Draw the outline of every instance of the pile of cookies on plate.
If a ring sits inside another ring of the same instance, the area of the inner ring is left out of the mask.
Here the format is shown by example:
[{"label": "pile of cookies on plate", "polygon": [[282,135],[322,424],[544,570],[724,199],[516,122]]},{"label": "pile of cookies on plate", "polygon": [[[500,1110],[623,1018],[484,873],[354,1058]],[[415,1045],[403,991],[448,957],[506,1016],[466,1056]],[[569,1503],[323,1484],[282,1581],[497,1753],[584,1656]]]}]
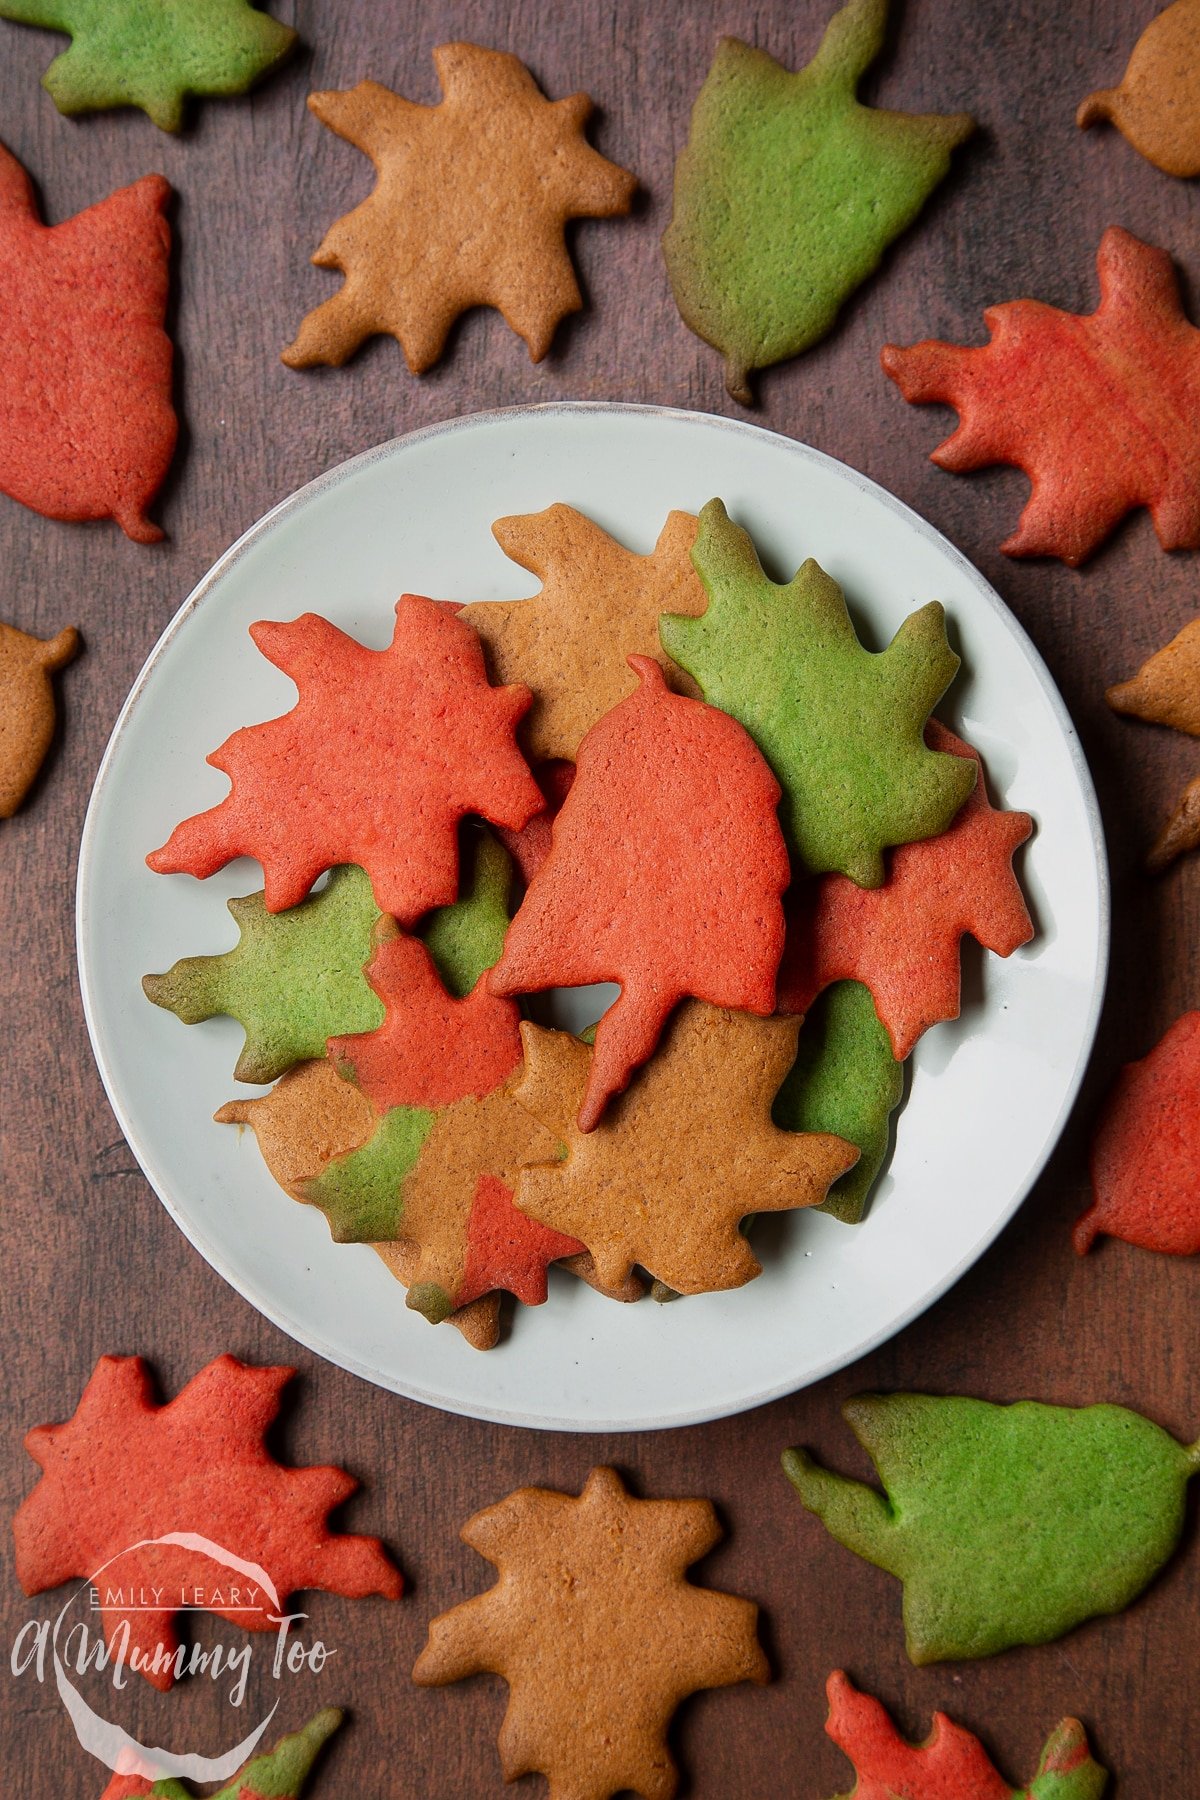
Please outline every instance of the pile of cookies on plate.
[{"label": "pile of cookies on plate", "polygon": [[[751,1215],[816,1206],[856,1223],[883,1162],[908,1054],[928,1025],[957,1016],[962,934],[1005,956],[1033,934],[1011,862],[1032,821],[990,806],[978,756],[930,714],[958,669],[937,601],[910,615],[881,654],[860,644],[839,586],[812,560],[785,586],[767,578],[748,533],[713,499],[698,516],[672,512],[650,554],[635,554],[564,504],[495,525],[501,547],[542,582],[531,599],[465,604],[403,596],[389,648],[371,651],[316,614],[251,628],[258,649],[297,683],[299,701],[285,716],[239,730],[208,759],[232,780],[222,803],[182,823],[147,861],[158,873],[206,877],[243,854],[262,862],[265,890],[229,903],[241,935],[228,954],[189,957],[144,981],[148,997],[190,1023],[229,1013],[246,1031],[234,1077],[271,1090],[222,1107],[218,1121],[252,1126],[271,1173],[292,1196],[324,1210],[335,1242],[372,1243],[428,1320],[451,1320],[480,1348],[496,1343],[504,1291],[531,1305],[546,1298],[548,1265],[558,1262],[617,1300],[734,1289],[761,1272],[743,1224]],[[535,1021],[539,994],[603,983],[621,990],[582,1037]]]}]

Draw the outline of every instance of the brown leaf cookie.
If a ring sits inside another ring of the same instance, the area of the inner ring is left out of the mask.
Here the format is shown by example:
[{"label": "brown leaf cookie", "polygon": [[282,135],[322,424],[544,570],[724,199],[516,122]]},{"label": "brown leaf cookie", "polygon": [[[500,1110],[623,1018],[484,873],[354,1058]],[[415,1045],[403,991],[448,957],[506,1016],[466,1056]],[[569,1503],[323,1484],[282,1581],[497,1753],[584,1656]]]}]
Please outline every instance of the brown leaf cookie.
[{"label": "brown leaf cookie", "polygon": [[568,219],[628,213],[637,179],[593,151],[583,133],[593,105],[584,93],[550,103],[517,57],[465,43],[451,43],[432,52],[444,98],[436,107],[416,105],[371,80],[345,92],[313,93],[308,106],[325,125],[369,156],[379,172],[376,187],[367,200],[332,226],[313,259],[315,266],[341,270],[346,278],[340,292],[307,316],[282,360],[292,368],[344,363],[369,335],[388,332],[400,342],[410,369],[418,374],[438,361],[454,320],[474,305],[495,307],[540,362],[561,319],[583,305],[563,234]]},{"label": "brown leaf cookie", "polygon": [[[214,1115],[217,1122],[252,1126],[264,1161],[276,1182],[297,1201],[304,1201],[303,1183],[316,1177],[330,1160],[358,1148],[372,1136],[379,1119],[369,1100],[350,1082],[340,1078],[328,1060],[308,1061],[284,1075],[265,1096],[229,1102]],[[498,1339],[500,1296],[489,1293],[450,1318],[474,1348],[490,1349]],[[419,1247],[406,1240],[374,1246],[391,1273],[407,1288],[415,1277],[422,1256]]]},{"label": "brown leaf cookie", "polygon": [[52,640],[41,640],[0,622],[0,818],[8,819],[15,813],[32,784],[52,741],[56,716],[51,674],[67,665],[77,654],[81,645],[76,629],[67,626]]},{"label": "brown leaf cookie", "polygon": [[[1149,658],[1131,679],[1106,690],[1106,701],[1114,711],[1150,722],[1167,725],[1193,736],[1200,736],[1200,618],[1190,622],[1162,649]],[[1189,783],[1146,857],[1146,867],[1150,873],[1162,873],[1176,858],[1200,845],[1200,776]]]},{"label": "brown leaf cookie", "polygon": [[685,1574],[722,1536],[712,1506],[705,1500],[646,1501],[630,1497],[613,1469],[597,1468],[578,1497],[536,1487],[521,1489],[466,1521],[460,1537],[501,1571],[493,1588],[437,1617],[412,1675],[419,1686],[443,1685],[483,1671],[500,1674],[509,1686],[509,1703],[498,1744],[506,1780],[536,1771],[548,1776],[550,1800],[600,1800],[629,1789],[649,1800],[671,1800],[679,1778],[666,1741],[670,1718],[683,1698],[697,1690],[770,1677],[756,1633],[757,1608],[751,1601],[691,1584]]},{"label": "brown leaf cookie", "polygon": [[636,690],[637,680],[626,660],[631,653],[653,657],[664,667],[671,688],[698,699],[700,689],[664,652],[659,640],[659,618],[664,612],[700,616],[708,600],[690,559],[697,521],[679,510],[669,514],[651,554],[633,554],[576,509],[558,503],[539,514],[508,517],[494,523],[493,534],[507,556],[542,580],[541,593],[528,600],[473,603],[458,615],[471,623],[484,641],[493,682],[521,680],[535,696],[523,730],[530,754],[535,760],[574,759],[581,739],[600,717]]},{"label": "brown leaf cookie", "polygon": [[575,1118],[588,1081],[592,1051],[572,1035],[523,1023],[525,1070],[514,1092],[521,1105],[569,1147],[566,1159],[523,1168],[517,1183],[518,1206],[542,1224],[579,1238],[592,1254],[600,1281],[616,1287],[638,1264],[680,1294],[739,1287],[761,1271],[738,1224],[748,1214],[819,1205],[832,1182],[858,1160],[856,1148],[829,1134],[785,1132],[771,1122],[772,1103],[795,1058],[800,1020],[778,1017],[763,1019],[689,1000],[677,1008],[654,1055],[590,1133],[579,1132]]},{"label": "brown leaf cookie", "polygon": [[1084,129],[1100,121],[1111,121],[1139,153],[1163,172],[1184,178],[1200,174],[1200,0],[1176,0],[1149,23],[1134,48],[1118,88],[1093,92],[1079,106],[1075,122]]}]

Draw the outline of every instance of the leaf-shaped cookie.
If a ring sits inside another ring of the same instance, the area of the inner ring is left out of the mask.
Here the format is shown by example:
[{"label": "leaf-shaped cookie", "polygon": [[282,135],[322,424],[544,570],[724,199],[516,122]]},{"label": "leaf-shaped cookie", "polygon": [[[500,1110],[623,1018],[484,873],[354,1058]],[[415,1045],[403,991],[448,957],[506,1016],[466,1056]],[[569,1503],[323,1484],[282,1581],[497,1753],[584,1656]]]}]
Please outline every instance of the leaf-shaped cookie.
[{"label": "leaf-shaped cookie", "polygon": [[975,127],[969,115],[911,115],[865,107],[856,98],[858,83],[883,46],[888,0],[852,0],[831,18],[817,55],[794,75],[764,52],[725,37],[693,109],[688,142],[676,164],[673,215],[662,243],[674,296],[687,325],[726,358],[726,384],[734,399],[751,404],[750,372],[805,351],[829,332],[844,301],[876,269],[887,246],[913,222],[929,195],[950,169],[950,153]]},{"label": "leaf-shaped cookie", "polygon": [[1192,1011],[1177,1019],[1146,1057],[1123,1068],[1105,1106],[1090,1152],[1093,1204],[1075,1225],[1074,1244],[1080,1255],[1087,1252],[1098,1235],[1106,1234],[1148,1249],[1184,1255],[1200,1254],[1200,1012]]},{"label": "leaf-shaped cookie", "polygon": [[459,616],[472,624],[486,643],[490,676],[497,682],[520,681],[531,688],[534,698],[522,732],[532,758],[574,760],[582,737],[603,715],[634,691],[637,684],[628,664],[629,655],[650,656],[665,664],[668,682],[676,690],[696,695],[695,685],[664,656],[658,637],[658,620],[663,611],[693,616],[703,611],[707,601],[689,557],[697,523],[689,513],[671,512],[651,553],[641,556],[628,550],[580,512],[559,503],[538,514],[500,519],[492,531],[507,556],[542,579],[541,593],[529,600],[476,603],[463,608]]},{"label": "leaf-shaped cookie", "polygon": [[940,1711],[933,1715],[931,1736],[921,1745],[911,1745],[899,1734],[882,1703],[856,1688],[843,1672],[837,1671],[829,1677],[827,1734],[853,1762],[858,1778],[853,1791],[842,1800],[1101,1800],[1108,1774],[1091,1757],[1086,1731],[1077,1719],[1065,1719],[1057,1727],[1043,1750],[1037,1773],[1028,1788],[1016,1793],[996,1770],[979,1740]]},{"label": "leaf-shaped cookie", "polygon": [[[299,1800],[312,1768],[326,1742],[340,1726],[344,1717],[340,1709],[329,1707],[319,1712],[300,1731],[283,1737],[270,1752],[252,1759],[232,1781],[208,1796],[206,1800]],[[192,1787],[173,1777],[152,1782],[140,1776],[113,1775],[100,1800],[131,1800],[143,1796],[153,1796],[155,1800],[195,1800]]]},{"label": "leaf-shaped cookie", "polygon": [[177,423],[171,400],[173,345],[163,329],[168,296],[170,233],[163,213],[172,190],[160,175],[148,175],[53,228],[42,224],[29,178],[15,158],[0,145],[0,491],[49,518],[80,521],[114,518],[133,541],[152,544],[164,535],[145,515],[166,474],[176,444]]},{"label": "leaf-shaped cookie", "polygon": [[[340,1078],[326,1059],[299,1064],[261,1098],[229,1102],[215,1113],[217,1122],[252,1126],[263,1159],[273,1177],[295,1200],[305,1202],[307,1184],[316,1181],[334,1159],[350,1159],[350,1153],[379,1139],[383,1148],[402,1161],[403,1130],[393,1138],[371,1104],[353,1083]],[[450,1320],[477,1349],[491,1349],[498,1340],[499,1296],[490,1294],[455,1313]],[[419,1247],[405,1239],[376,1242],[373,1246],[391,1272],[406,1288],[412,1284],[420,1261]],[[385,1213],[385,1228],[389,1228],[394,1214],[394,1197],[409,1163],[403,1163],[403,1171],[388,1182],[375,1167]],[[432,1123],[432,1114],[407,1121],[421,1136]],[[403,1108],[392,1125],[405,1123]]]},{"label": "leaf-shaped cookie", "polygon": [[878,1018],[870,992],[857,981],[840,981],[827,988],[803,1020],[795,1062],[779,1090],[771,1113],[776,1124],[786,1131],[831,1133],[858,1148],[859,1160],[835,1181],[819,1209],[851,1224],[860,1221],[888,1148],[890,1115],[901,1102],[904,1071],[894,1057],[888,1033]]},{"label": "leaf-shaped cookie", "polygon": [[[13,1519],[17,1576],[26,1594],[37,1594],[72,1579],[88,1580],[116,1557],[125,1582],[100,1608],[107,1642],[119,1664],[140,1652],[142,1671],[156,1688],[170,1688],[178,1639],[174,1621],[184,1586],[212,1588],[213,1563],[205,1552],[187,1544],[156,1542],[168,1534],[199,1534],[266,1571],[281,1603],[295,1590],[319,1588],[355,1598],[374,1593],[397,1599],[403,1583],[377,1539],[330,1532],[326,1518],[359,1484],[335,1467],[285,1468],[272,1459],[263,1442],[293,1369],[251,1367],[223,1354],[198,1373],[171,1403],[156,1402],[148,1368],[140,1357],[101,1357],[70,1421],[38,1427],[26,1436],[25,1446],[44,1473]],[[256,1611],[214,1603],[208,1610],[254,1631],[277,1629],[269,1595]],[[131,1587],[161,1594],[161,1606],[127,1606],[122,1599]]]},{"label": "leaf-shaped cookie", "polygon": [[1080,104],[1075,122],[1083,129],[1102,120],[1113,122],[1137,151],[1165,173],[1181,177],[1200,175],[1200,0],[1176,0],[1149,23],[1135,46],[1118,88],[1093,92]]},{"label": "leaf-shaped cookie", "polygon": [[429,599],[405,595],[397,604],[394,637],[388,650],[372,651],[313,613],[288,623],[257,622],[250,632],[261,653],[295,681],[300,698],[283,717],[241,729],[207,759],[231,777],[231,792],[215,807],[183,822],[147,862],[156,872],[208,876],[241,854],[256,856],[263,865],[265,906],[274,913],[300,902],[323,870],[347,861],[367,869],[380,910],[407,924],[457,896],[458,822],[472,812],[518,829],[545,804],[513,740],[517,722],[530,702],[527,689],[488,687],[478,636],[452,613]]},{"label": "leaf-shaped cookie", "polygon": [[762,1019],[689,1000],[675,1011],[656,1051],[593,1131],[580,1132],[573,1117],[588,1083],[592,1050],[570,1034],[522,1024],[525,1065],[514,1094],[567,1151],[566,1157],[521,1169],[516,1196],[520,1209],[550,1228],[578,1237],[591,1253],[601,1282],[616,1287],[639,1265],[680,1294],[739,1287],[761,1271],[739,1224],[747,1215],[817,1205],[859,1154],[853,1146],[830,1134],[798,1134],[781,1130],[771,1122],[771,1105],[795,1057],[798,1020]]},{"label": "leaf-shaped cookie", "polygon": [[840,588],[810,559],[785,587],[766,577],[749,534],[731,521],[721,500],[712,500],[702,510],[693,559],[710,601],[702,618],[663,617],[660,637],[669,654],[698,680],[707,700],[740,721],[758,745],[784,790],[779,816],[796,863],[812,871],[839,870],[863,887],[883,881],[883,848],[942,831],[975,785],[974,770],[960,759],[927,750],[922,734],[931,710],[960,665],[946,640],[942,605],[932,601],[906,619],[885,651],[873,655],[859,643]]},{"label": "leaf-shaped cookie", "polygon": [[275,914],[267,912],[261,891],[226,903],[239,929],[239,943],[228,953],[180,959],[167,973],[142,978],[146,997],[191,1025],[222,1013],[235,1017],[245,1029],[245,1043],[233,1072],[237,1080],[267,1084],[298,1062],[324,1055],[327,1039],[335,1033],[370,1032],[383,1024],[385,1007],[372,991],[364,971],[378,934],[395,935],[395,925],[380,914],[366,873],[351,864],[332,869],[327,885],[294,907]]},{"label": "leaf-shaped cookie", "polygon": [[958,428],[931,455],[942,469],[964,473],[998,463],[1016,465],[1030,478],[1031,494],[1016,531],[999,547],[1010,556],[1055,555],[1073,567],[1085,561],[1133,508],[1148,507],[1163,549],[1200,548],[1200,447],[1191,424],[1200,406],[1200,333],[1185,317],[1170,256],[1113,226],[1102,237],[1097,259],[1101,300],[1094,314],[1078,316],[1031,299],[1005,303],[984,311],[990,343],[968,348],[931,340],[910,347],[884,346],[881,365],[910,403],[945,403],[961,414]]},{"label": "leaf-shaped cookie", "polygon": [[459,999],[469,994],[483,973],[499,960],[510,917],[513,880],[512,860],[508,851],[489,831],[468,825],[469,839],[465,848],[458,900],[431,913],[419,933],[448,992]]},{"label": "leaf-shaped cookie", "polygon": [[296,33],[244,0],[125,0],[0,0],[0,17],[69,33],[73,44],[51,64],[42,82],[61,113],[69,116],[126,105],[139,107],[163,130],[178,131],[183,123],[183,102],[188,95],[241,95],[277,65],[296,43]]},{"label": "leaf-shaped cookie", "polygon": [[1172,1553],[1182,1530],[1187,1483],[1200,1469],[1200,1443],[1185,1449],[1151,1421],[1118,1405],[1097,1405],[1076,1409],[1029,1402],[1000,1406],[962,1397],[896,1394],[859,1396],[844,1405],[844,1415],[878,1470],[887,1494],[826,1470],[801,1449],[784,1452],[784,1469],[805,1504],[846,1547],[903,1580],[907,1650],[914,1664],[990,1655],[1015,1645],[1055,1640],[1089,1617],[1123,1610],[1148,1585]]},{"label": "leaf-shaped cookie", "polygon": [[553,825],[551,854],[535,876],[507,935],[503,957],[489,979],[493,993],[510,995],[605,981],[619,981],[623,992],[599,1022],[586,1094],[581,1095],[579,1130],[592,1130],[609,1100],[652,1053],[670,1009],[685,995],[762,1014],[773,1012],[783,924],[780,896],[790,880],[786,853],[775,812],[779,788],[750,739],[735,721],[701,703],[669,692],[660,663],[641,656],[630,659],[642,685],[589,731],[579,748],[576,778]]},{"label": "leaf-shaped cookie", "polygon": [[508,1711],[498,1740],[503,1774],[508,1781],[535,1770],[548,1776],[550,1794],[577,1800],[602,1800],[630,1788],[646,1800],[671,1800],[679,1777],[667,1744],[667,1726],[680,1701],[695,1691],[770,1676],[756,1633],[757,1608],[749,1601],[689,1583],[685,1570],[717,1544],[721,1534],[711,1503],[701,1500],[646,1501],[631,1497],[611,1469],[594,1469],[580,1497],[543,1489],[523,1488],[466,1521],[461,1539],[501,1570],[494,1587],[434,1619],[412,1678],[422,1686],[443,1685],[486,1670],[501,1675],[509,1687]]},{"label": "leaf-shaped cookie", "polygon": [[51,675],[69,664],[80,650],[79,633],[69,626],[48,641],[40,639],[0,622],[0,819],[10,818],[17,811],[35,779],[53,738],[56,720],[55,702]]},{"label": "leaf-shaped cookie", "polygon": [[978,771],[975,788],[947,830],[939,836],[901,846],[892,851],[884,885],[868,891],[837,874],[793,889],[788,906],[788,936],[779,978],[779,1010],[807,1014],[815,996],[829,983],[851,978],[870,988],[878,1015],[888,1030],[896,1059],[904,1060],[927,1027],[960,1015],[960,940],[968,932],[987,949],[1005,958],[1033,936],[1033,927],[1012,866],[1013,853],[1033,831],[1028,814],[992,808],[979,755],[934,719],[924,733],[931,749],[974,761]]},{"label": "leaf-shaped cookie", "polygon": [[418,374],[439,360],[453,321],[474,305],[496,307],[538,362],[546,354],[560,319],[583,306],[563,232],[570,219],[627,213],[637,180],[589,147],[583,132],[593,106],[584,93],[554,102],[546,100],[527,69],[512,54],[454,42],[432,52],[444,98],[434,107],[417,105],[370,80],[349,90],[310,94],[309,107],[325,125],[372,158],[378,182],[368,199],[332,226],[312,260],[317,267],[341,270],[346,278],[340,292],[307,316],[282,360],[295,369],[322,363],[342,365],[371,334],[388,333],[400,342],[410,369]]},{"label": "leaf-shaped cookie", "polygon": [[[1200,736],[1200,618],[1187,624],[1167,645],[1150,657],[1130,680],[1108,688],[1105,698],[1114,711],[1155,723],[1168,725],[1194,736]],[[1175,858],[1200,844],[1200,776],[1186,786],[1173,812],[1147,854],[1146,865],[1151,873],[1161,873]]]}]

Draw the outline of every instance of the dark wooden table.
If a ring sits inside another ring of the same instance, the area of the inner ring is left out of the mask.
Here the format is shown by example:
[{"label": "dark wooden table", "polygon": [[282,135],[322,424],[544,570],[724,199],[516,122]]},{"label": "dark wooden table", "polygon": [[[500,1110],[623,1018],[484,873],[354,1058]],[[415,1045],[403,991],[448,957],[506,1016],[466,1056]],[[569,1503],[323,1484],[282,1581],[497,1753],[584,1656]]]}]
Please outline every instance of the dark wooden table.
[{"label": "dark wooden table", "polygon": [[[30,806],[1,830],[4,1274],[0,1295],[6,1382],[0,1505],[9,1514],[35,1478],[20,1441],[29,1425],[67,1416],[100,1353],[144,1352],[171,1393],[216,1352],[298,1364],[302,1375],[280,1439],[293,1461],[342,1460],[366,1482],[346,1519],[393,1544],[411,1582],[400,1605],[315,1600],[320,1635],[340,1650],[321,1678],[287,1693],[279,1721],[289,1729],[318,1704],[346,1702],[354,1722],[329,1755],[322,1793],[452,1797],[501,1791],[494,1741],[505,1697],[495,1680],[419,1692],[408,1676],[431,1614],[488,1582],[489,1569],[456,1539],[467,1513],[526,1482],[578,1488],[591,1465],[611,1460],[647,1495],[711,1495],[730,1532],[704,1573],[762,1602],[774,1684],[707,1696],[684,1707],[674,1738],[696,1796],[820,1800],[851,1785],[847,1764],[822,1734],[826,1674],[844,1665],[919,1736],[940,1706],[982,1734],[1011,1780],[1029,1780],[1044,1736],[1064,1712],[1083,1716],[1124,1800],[1195,1794],[1200,1575],[1193,1516],[1182,1553],[1138,1605],[1043,1649],[918,1671],[903,1657],[896,1583],[837,1547],[795,1501],[777,1467],[782,1446],[804,1440],[843,1468],[857,1467],[837,1406],[856,1390],[910,1388],[1136,1406],[1189,1442],[1199,1431],[1200,1277],[1195,1263],[1107,1245],[1077,1261],[1068,1228],[1085,1201],[1088,1131],[1112,1074],[1197,999],[1200,863],[1149,882],[1138,859],[1197,758],[1189,740],[1112,717],[1102,692],[1197,612],[1196,558],[1163,555],[1142,513],[1083,572],[999,555],[1026,491],[1012,470],[957,480],[927,462],[945,415],[906,407],[878,369],[879,345],[934,334],[979,341],[983,306],[1027,293],[1078,311],[1095,305],[1095,246],[1113,222],[1173,251],[1194,300],[1200,214],[1195,186],[1156,174],[1113,132],[1078,133],[1072,112],[1083,93],[1114,81],[1154,1],[896,0],[893,42],[867,94],[913,110],[970,108],[982,125],[941,192],[822,347],[763,381],[762,420],[864,470],[932,521],[994,581],[1044,653],[1081,733],[1101,798],[1114,879],[1113,967],[1099,1041],[1083,1097],[1045,1176],[996,1246],[949,1296],[889,1345],[821,1386],[743,1417],[653,1436],[548,1436],[449,1418],[376,1390],[303,1352],[256,1314],[190,1249],[135,1166],[102,1093],[84,1028],[73,953],[74,870],[85,803],[118,707],[164,624],[215,557],[267,508],[318,473],[380,439],[477,409],[576,396],[657,402],[731,414],[717,358],[685,330],[672,304],[659,251],[675,154],[719,31],[740,33],[795,66],[813,51],[830,3],[769,0],[587,3],[277,0],[307,47],[250,102],[207,104],[177,140],[130,111],[69,123],[37,83],[60,39],[0,24],[0,135],[31,171],[54,222],[147,172],[161,169],[176,188],[173,328],[183,440],[158,513],[170,536],[153,550],[130,545],[115,527],[55,524],[0,499],[0,616],[46,636],[74,621],[88,653],[65,677],[62,738]],[[468,317],[439,368],[416,381],[391,340],[376,340],[345,370],[296,375],[278,361],[303,312],[334,288],[307,260],[328,224],[370,189],[369,164],[306,114],[305,92],[374,77],[420,100],[436,97],[429,49],[454,36],[515,50],[553,97],[586,87],[601,108],[594,141],[645,184],[635,219],[582,225],[574,241],[590,304],[537,369],[495,313]],[[52,1687],[0,1680],[0,1738],[12,1787],[30,1800],[101,1791],[103,1772],[79,1750]],[[190,1682],[164,1702],[136,1683],[128,1721],[212,1744],[224,1704],[209,1683]],[[51,1606],[21,1598],[1,1533],[4,1654],[22,1620]]]}]

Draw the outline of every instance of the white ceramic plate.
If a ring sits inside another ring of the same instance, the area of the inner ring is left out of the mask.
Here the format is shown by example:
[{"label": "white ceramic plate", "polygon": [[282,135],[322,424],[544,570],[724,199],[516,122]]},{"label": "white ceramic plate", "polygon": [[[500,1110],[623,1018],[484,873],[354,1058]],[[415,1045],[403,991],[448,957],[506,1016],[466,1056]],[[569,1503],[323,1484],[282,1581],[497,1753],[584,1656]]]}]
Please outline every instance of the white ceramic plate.
[{"label": "white ceramic plate", "polygon": [[[788,1393],[845,1365],[916,1317],[980,1256],[1029,1190],[1064,1126],[1091,1048],[1102,995],[1108,944],[1107,873],[1094,792],[1071,722],[1036,650],[980,574],[922,520],[861,476],[805,446],[745,424],[677,411],[570,404],[481,415],[403,438],[338,467],[273,510],[220,560],[182,607],[147,662],[117,723],[97,780],[84,831],[78,888],[78,965],[96,1061],[116,1114],[149,1181],[199,1252],[254,1305],[311,1350],[383,1386],[452,1411],[518,1425],[599,1431],[658,1428],[723,1416]],[[917,1049],[892,1161],[860,1228],[810,1213],[761,1223],[766,1272],[743,1290],[668,1304],[615,1305],[557,1271],[544,1309],[520,1311],[508,1340],[485,1355],[405,1309],[403,1293],[368,1246],[333,1246],[321,1212],[294,1204],[267,1176],[252,1134],[211,1123],[212,1112],[240,1089],[230,1076],[242,1033],[228,1018],[189,1029],[142,998],[140,976],[187,954],[222,951],[237,938],[223,901],[261,885],[259,865],[243,859],[208,881],[151,875],[143,860],[180,819],[221,799],[228,781],[203,760],[236,727],[289,710],[296,691],[251,645],[249,623],[316,610],[375,648],[390,641],[393,603],[402,590],[456,598],[518,598],[537,584],[503,556],[489,533],[493,519],[568,501],[640,552],[649,550],[670,508],[696,509],[716,494],[750,530],[777,579],[811,555],[843,585],[864,638],[880,649],[909,611],[937,597],[965,666],[940,713],[983,753],[994,797],[1033,814],[1038,826],[1018,865],[1039,931],[1011,960],[969,955],[963,1018],[928,1033]]]}]

